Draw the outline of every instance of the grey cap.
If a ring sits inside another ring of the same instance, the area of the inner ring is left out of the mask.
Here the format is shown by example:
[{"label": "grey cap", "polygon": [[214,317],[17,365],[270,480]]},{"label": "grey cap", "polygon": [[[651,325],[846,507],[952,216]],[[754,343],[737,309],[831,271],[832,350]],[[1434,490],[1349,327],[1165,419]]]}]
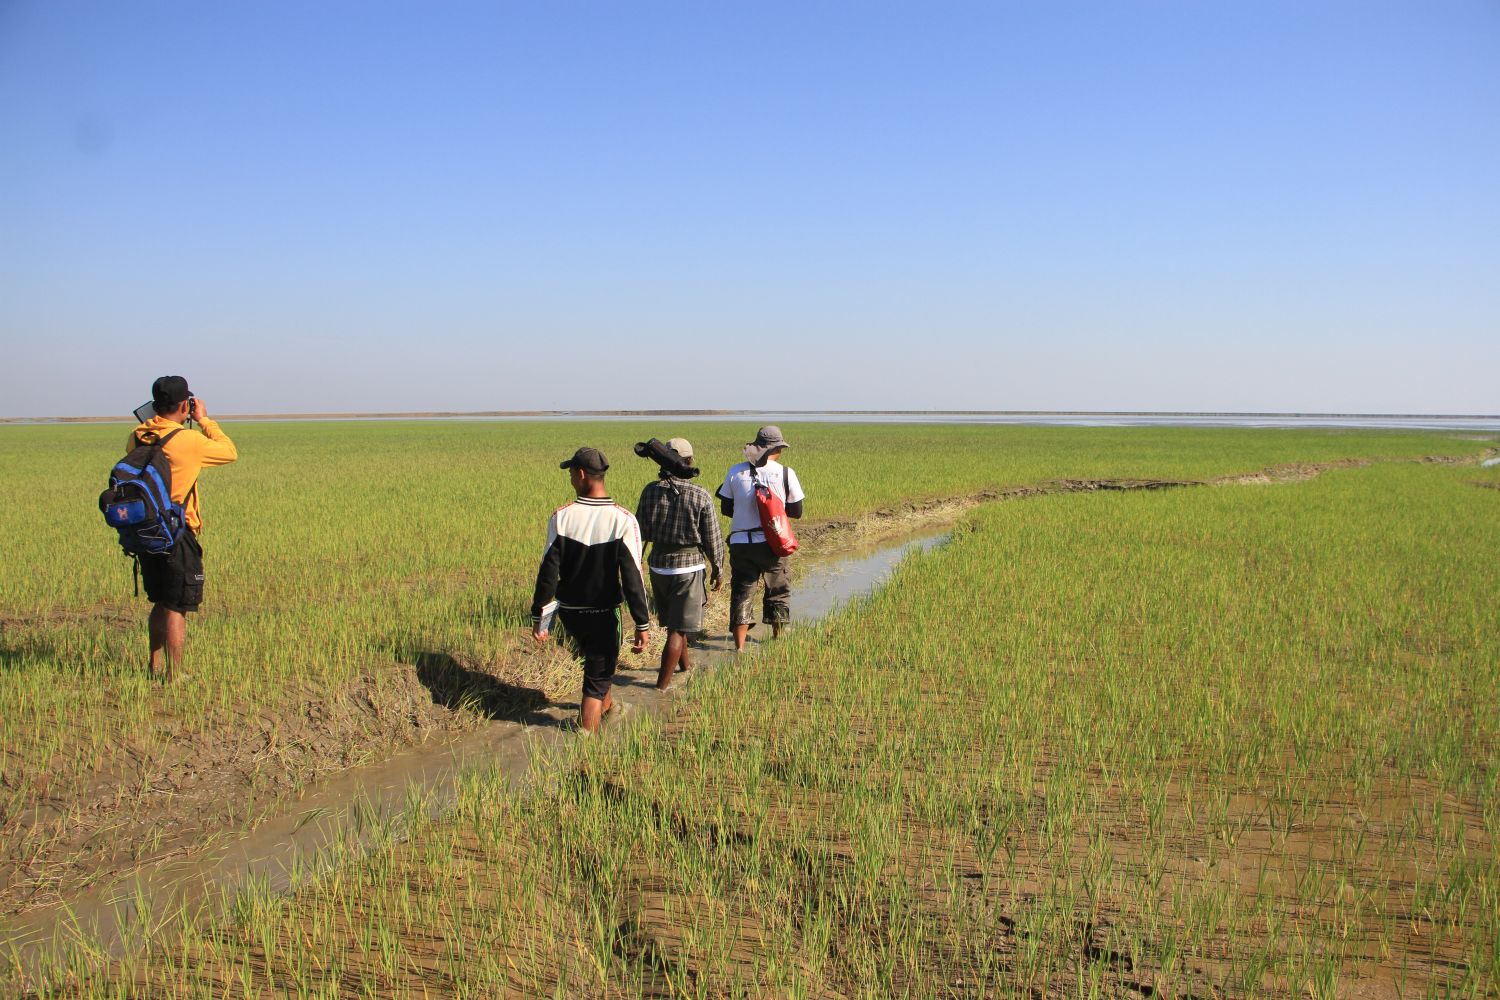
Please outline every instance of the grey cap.
[{"label": "grey cap", "polygon": [[609,465],[603,453],[597,449],[590,447],[580,447],[572,457],[562,462],[559,467],[563,469],[577,468],[595,475],[601,475],[608,469]]},{"label": "grey cap", "polygon": [[684,438],[677,437],[669,439],[665,445],[686,462],[690,463],[693,458],[693,448],[690,442]]}]

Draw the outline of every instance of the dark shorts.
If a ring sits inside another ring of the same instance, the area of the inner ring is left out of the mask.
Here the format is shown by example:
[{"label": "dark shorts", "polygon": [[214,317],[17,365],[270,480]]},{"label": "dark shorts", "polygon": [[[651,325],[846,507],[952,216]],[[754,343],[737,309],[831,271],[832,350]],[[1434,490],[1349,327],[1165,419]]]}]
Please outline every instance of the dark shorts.
[{"label": "dark shorts", "polygon": [[665,629],[688,634],[695,634],[703,630],[704,610],[707,599],[706,570],[698,570],[690,573],[667,575],[651,571],[650,575],[655,608],[661,626]]},{"label": "dark shorts", "polygon": [[583,696],[602,699],[608,695],[618,662],[621,639],[621,629],[619,608],[599,611],[586,611],[559,609],[558,615],[568,642],[575,655],[581,659],[583,667]]},{"label": "dark shorts", "polygon": [[789,559],[775,556],[766,542],[730,544],[731,588],[731,626],[754,624],[753,598],[756,586],[763,581],[764,587],[762,598],[762,621],[768,624],[783,624],[790,621],[790,584]]},{"label": "dark shorts", "polygon": [[174,612],[188,613],[197,611],[202,601],[205,578],[201,545],[193,531],[185,530],[179,540],[169,552],[161,554],[146,554],[139,557],[140,572],[147,596],[152,603]]}]

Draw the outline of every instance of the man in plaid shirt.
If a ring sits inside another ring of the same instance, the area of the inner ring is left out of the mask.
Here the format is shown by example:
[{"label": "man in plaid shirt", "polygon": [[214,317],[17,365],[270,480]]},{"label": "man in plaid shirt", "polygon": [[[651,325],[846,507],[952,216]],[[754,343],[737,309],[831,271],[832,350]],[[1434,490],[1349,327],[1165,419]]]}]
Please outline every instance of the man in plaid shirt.
[{"label": "man in plaid shirt", "polygon": [[[656,688],[666,690],[674,672],[690,670],[688,635],[702,631],[707,594],[705,579],[714,591],[720,590],[724,545],[719,518],[709,492],[663,468],[657,481],[644,487],[636,512],[643,542],[652,543],[648,563],[657,615],[667,633]],[[683,467],[690,467],[693,456],[691,443],[681,437],[668,440],[667,447],[678,455]]]}]

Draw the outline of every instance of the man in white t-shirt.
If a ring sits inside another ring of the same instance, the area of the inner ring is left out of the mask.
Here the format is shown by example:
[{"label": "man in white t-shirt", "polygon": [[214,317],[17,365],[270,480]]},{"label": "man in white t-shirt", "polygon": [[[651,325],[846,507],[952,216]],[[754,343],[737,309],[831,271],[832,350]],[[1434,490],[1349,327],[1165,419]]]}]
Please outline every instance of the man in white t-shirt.
[{"label": "man in white t-shirt", "polygon": [[731,518],[729,545],[731,576],[731,625],[737,651],[743,650],[749,630],[754,627],[753,597],[757,584],[763,583],[762,621],[771,626],[773,636],[779,636],[783,626],[790,621],[790,582],[788,558],[775,556],[765,539],[754,494],[756,482],[764,483],[783,500],[788,518],[802,517],[804,493],[795,472],[777,461],[783,450],[789,446],[778,427],[770,425],[759,428],[755,440],[745,446],[746,461],[731,467],[717,493],[723,514]]}]

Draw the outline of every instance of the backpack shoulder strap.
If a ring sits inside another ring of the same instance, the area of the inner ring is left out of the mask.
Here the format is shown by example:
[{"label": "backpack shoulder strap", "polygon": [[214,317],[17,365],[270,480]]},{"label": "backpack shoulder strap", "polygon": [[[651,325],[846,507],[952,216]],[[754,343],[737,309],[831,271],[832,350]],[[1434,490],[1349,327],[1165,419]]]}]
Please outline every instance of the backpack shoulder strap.
[{"label": "backpack shoulder strap", "polygon": [[[787,502],[790,492],[790,468],[778,462],[782,470],[783,500]],[[766,485],[769,487],[769,481]]]},{"label": "backpack shoulder strap", "polygon": [[[149,465],[154,459],[156,454],[160,453],[165,444],[185,428],[179,427],[158,439],[149,446],[151,450],[143,465]],[[197,481],[195,480],[193,485],[184,499],[183,506],[185,507],[187,502],[196,492]],[[172,503],[170,493],[165,498]],[[142,446],[137,438],[137,447]]]},{"label": "backpack shoulder strap", "polygon": [[138,436],[138,431],[132,433],[132,439],[135,443],[135,447],[147,446],[154,450],[158,450],[184,429],[180,427],[168,433],[149,445],[145,445],[140,440]]}]

